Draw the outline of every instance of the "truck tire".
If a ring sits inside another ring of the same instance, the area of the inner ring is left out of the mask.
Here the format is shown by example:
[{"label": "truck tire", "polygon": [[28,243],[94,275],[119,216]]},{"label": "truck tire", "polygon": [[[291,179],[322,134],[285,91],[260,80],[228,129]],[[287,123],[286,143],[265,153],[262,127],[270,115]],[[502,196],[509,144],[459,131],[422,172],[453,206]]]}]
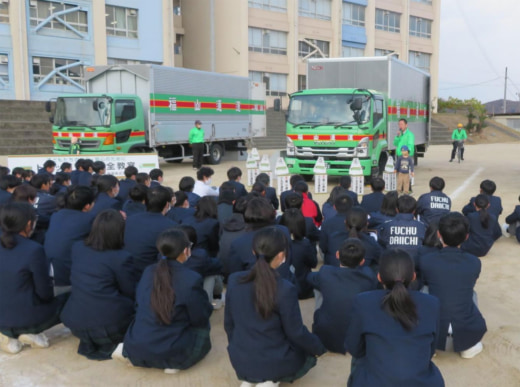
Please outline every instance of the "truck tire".
[{"label": "truck tire", "polygon": [[418,165],[418,161],[419,157],[418,156],[417,149],[416,149],[413,157],[414,159],[414,166],[417,166]]},{"label": "truck tire", "polygon": [[208,164],[215,165],[219,164],[224,154],[224,148],[219,144],[215,143],[210,146],[209,154],[206,158]]},{"label": "truck tire", "polygon": [[164,160],[168,163],[172,163],[176,164],[184,162],[183,161],[183,159],[178,159],[174,160]]}]

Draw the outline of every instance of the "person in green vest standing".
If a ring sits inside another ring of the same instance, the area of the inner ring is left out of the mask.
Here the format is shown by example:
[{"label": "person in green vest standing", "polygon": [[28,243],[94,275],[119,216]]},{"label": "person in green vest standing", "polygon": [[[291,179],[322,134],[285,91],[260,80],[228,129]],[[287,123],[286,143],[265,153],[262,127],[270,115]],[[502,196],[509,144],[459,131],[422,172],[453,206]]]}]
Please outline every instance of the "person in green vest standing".
[{"label": "person in green vest standing", "polygon": [[413,133],[408,129],[407,124],[407,120],[403,118],[399,120],[399,132],[394,139],[394,145],[396,148],[396,156],[399,157],[402,155],[401,150],[403,146],[407,146],[409,152],[409,156],[413,158],[415,151],[415,138]]},{"label": "person in green vest standing", "polygon": [[455,157],[455,156],[459,142],[461,142],[461,160],[464,160],[464,143],[467,138],[468,138],[467,135],[466,131],[461,123],[457,124],[457,129],[454,130],[452,134],[453,146],[451,157],[449,161],[452,162]]},{"label": "person in green vest standing", "polygon": [[189,135],[189,143],[192,148],[193,160],[193,169],[197,170],[201,168],[203,160],[204,148],[204,131],[201,126],[202,124],[200,120],[195,120],[195,126],[190,130]]}]

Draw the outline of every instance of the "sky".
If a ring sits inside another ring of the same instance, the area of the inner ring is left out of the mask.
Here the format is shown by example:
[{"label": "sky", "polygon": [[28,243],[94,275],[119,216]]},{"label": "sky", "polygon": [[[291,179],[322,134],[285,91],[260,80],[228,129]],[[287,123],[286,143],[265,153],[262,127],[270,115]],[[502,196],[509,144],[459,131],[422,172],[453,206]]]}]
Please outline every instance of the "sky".
[{"label": "sky", "polygon": [[508,67],[507,99],[518,101],[520,92],[520,0],[441,0],[441,24],[439,76],[439,97],[446,99],[451,96],[462,99],[476,98],[484,103],[504,98],[505,68]]}]

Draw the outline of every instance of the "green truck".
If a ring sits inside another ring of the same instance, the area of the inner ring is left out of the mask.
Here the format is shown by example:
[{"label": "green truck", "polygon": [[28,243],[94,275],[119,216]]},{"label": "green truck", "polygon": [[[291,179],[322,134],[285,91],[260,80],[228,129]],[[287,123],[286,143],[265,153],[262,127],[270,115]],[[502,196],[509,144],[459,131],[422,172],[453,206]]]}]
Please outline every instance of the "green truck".
[{"label": "green truck", "polygon": [[101,154],[155,152],[169,162],[179,162],[192,156],[188,142],[189,132],[196,120],[202,120],[205,133],[205,156],[210,164],[218,164],[226,150],[245,149],[250,138],[265,136],[265,87],[261,84],[251,82],[245,77],[154,65],[113,65],[85,67],[87,94],[67,95],[57,98],[55,104],[47,103],[53,125],[54,154],[65,154],[69,152],[72,137],[78,138],[81,154]]},{"label": "green truck", "polygon": [[290,172],[311,179],[316,161],[319,157],[324,157],[328,175],[347,175],[353,158],[359,158],[365,178],[381,176],[389,156],[395,152],[393,141],[398,131],[398,121],[404,117],[408,122],[408,126],[415,136],[415,160],[425,154],[430,137],[430,75],[395,58],[389,57],[336,58],[332,59],[310,59],[308,63],[307,78],[308,89],[293,93],[290,97],[286,126],[287,144],[285,160]]}]

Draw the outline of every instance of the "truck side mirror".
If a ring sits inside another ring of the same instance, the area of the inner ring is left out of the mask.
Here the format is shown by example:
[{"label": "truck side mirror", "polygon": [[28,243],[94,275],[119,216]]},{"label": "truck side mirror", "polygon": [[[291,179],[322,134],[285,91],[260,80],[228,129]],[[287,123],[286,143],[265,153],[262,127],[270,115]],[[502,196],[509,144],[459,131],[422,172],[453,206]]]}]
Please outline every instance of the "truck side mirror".
[{"label": "truck side mirror", "polygon": [[281,111],[281,100],[280,98],[276,98],[274,101],[274,110],[278,112]]},{"label": "truck side mirror", "polygon": [[48,100],[45,104],[45,111],[49,113],[51,112],[51,102],[49,101]]},{"label": "truck side mirror", "polygon": [[358,111],[361,110],[363,101],[362,102],[362,98],[361,98],[357,97],[359,98],[354,98],[353,102],[350,104],[350,108],[354,111]]},{"label": "truck side mirror", "polygon": [[92,104],[92,108],[94,111],[98,111],[98,101],[96,100],[94,100]]}]

